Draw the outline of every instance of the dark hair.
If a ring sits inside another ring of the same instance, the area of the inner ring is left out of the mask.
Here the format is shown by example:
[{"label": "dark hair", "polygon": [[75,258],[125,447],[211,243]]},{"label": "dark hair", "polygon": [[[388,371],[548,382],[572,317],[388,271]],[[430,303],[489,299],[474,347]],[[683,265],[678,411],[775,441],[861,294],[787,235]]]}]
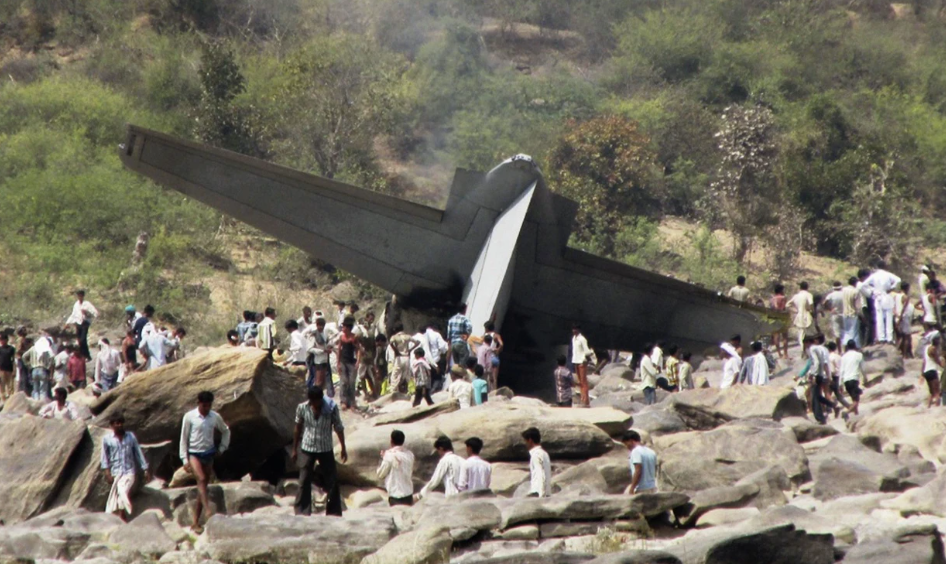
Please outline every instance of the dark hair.
[{"label": "dark hair", "polygon": [[323,327],[326,323],[326,319],[323,317],[317,317],[315,321],[316,326],[322,325]]},{"label": "dark hair", "polygon": [[285,329],[289,332],[296,331],[299,327],[298,322],[293,319],[289,319],[285,324]]},{"label": "dark hair", "polygon": [[855,340],[852,339],[847,341],[846,346],[846,350],[857,350],[858,348]]},{"label": "dark hair", "polygon": [[349,315],[344,317],[342,324],[343,327],[347,327],[350,329],[354,327],[355,323],[355,319],[353,316]]},{"label": "dark hair", "polygon": [[736,281],[738,285],[745,285],[746,281],[746,277],[742,275],[741,275],[737,277]]},{"label": "dark hair", "polygon": [[6,341],[10,338],[9,337],[5,332],[0,332],[0,340]]},{"label": "dark hair", "polygon": [[68,395],[68,391],[66,388],[62,387],[58,387],[54,390],[54,394],[57,398],[61,395],[64,400]]},{"label": "dark hair", "polygon": [[276,315],[276,311],[275,309],[271,307],[267,307],[265,310],[264,315],[266,316],[270,316],[270,315],[274,316]]},{"label": "dark hair", "polygon": [[485,371],[484,367],[480,365],[477,364],[473,369],[474,373],[474,375],[478,377],[482,377],[484,375]]},{"label": "dark hair", "polygon": [[556,361],[558,366],[566,366],[567,364],[567,359],[565,355],[559,355]]},{"label": "dark hair", "polygon": [[387,337],[383,334],[379,333],[375,338],[375,342],[378,343],[385,342],[387,341]]},{"label": "dark hair", "polygon": [[486,321],[488,322],[484,323],[484,327],[486,331],[494,331],[495,329],[495,323],[492,321]]},{"label": "dark hair", "polygon": [[522,439],[533,442],[535,444],[541,444],[541,435],[539,430],[535,427],[530,427],[521,433]]},{"label": "dark hair", "polygon": [[434,449],[443,449],[449,451],[453,451],[453,447],[452,442],[450,438],[446,436],[440,436],[435,440],[434,445]]},{"label": "dark hair", "polygon": [[405,435],[402,431],[398,430],[392,431],[390,436],[391,440],[391,443],[397,446],[403,446],[405,439]]},{"label": "dark hair", "polygon": [[483,342],[487,344],[492,344],[492,342],[493,340],[491,335],[485,335],[483,338]]},{"label": "dark hair", "polygon": [[836,351],[837,349],[837,345],[835,341],[831,341],[827,343],[826,348],[830,351]]},{"label": "dark hair", "polygon": [[799,286],[803,290],[808,290],[809,288],[808,282],[806,281],[802,281]]},{"label": "dark hair", "polygon": [[243,313],[243,319],[246,321],[251,321],[256,318],[255,317],[255,313],[249,310],[244,310]]},{"label": "dark hair", "polygon": [[826,339],[824,334],[823,333],[819,333],[814,336],[814,341],[819,344],[820,344],[824,343]]},{"label": "dark hair", "polygon": [[119,413],[113,413],[109,418],[109,423],[110,425],[116,423],[124,423],[125,421],[123,414]]},{"label": "dark hair", "polygon": [[323,388],[316,386],[313,387],[308,389],[307,396],[308,400],[313,402],[317,402],[322,400],[324,396]]},{"label": "dark hair", "polygon": [[467,307],[468,307],[466,303],[460,303],[457,309],[459,313],[464,313],[467,311]]},{"label": "dark hair", "polygon": [[214,400],[214,396],[212,392],[208,391],[200,391],[197,396],[197,401],[200,403],[212,403]]},{"label": "dark hair", "polygon": [[179,336],[183,337],[187,335],[187,333],[186,329],[182,327],[178,327],[175,332],[175,333],[181,335]]},{"label": "dark hair", "polygon": [[666,350],[667,354],[671,356],[676,354],[679,350],[679,349],[678,345],[674,344],[668,345],[668,346]]},{"label": "dark hair", "polygon": [[734,334],[736,335],[732,335],[729,339],[730,342],[740,342],[741,344],[742,339],[741,334]]},{"label": "dark hair", "polygon": [[752,350],[757,353],[762,351],[763,350],[763,346],[761,342],[757,341],[756,341],[751,344],[751,346]]},{"label": "dark hair", "polygon": [[870,275],[870,271],[866,268],[858,269],[857,275],[858,279],[866,277]]},{"label": "dark hair", "polygon": [[779,283],[774,286],[774,293],[777,294],[783,294],[785,290],[785,288],[784,284]]},{"label": "dark hair", "polygon": [[471,437],[466,440],[465,444],[474,454],[478,455],[481,451],[483,447],[483,442],[480,438],[476,437]]},{"label": "dark hair", "polygon": [[849,278],[848,283],[853,286],[857,284],[858,280],[859,279],[855,276],[853,276]]},{"label": "dark hair", "polygon": [[810,336],[804,336],[803,339],[803,344],[810,344],[814,342],[815,341],[814,337]]},{"label": "dark hair", "polygon": [[692,355],[690,351],[686,350],[684,350],[681,354],[681,359],[685,361],[689,361],[691,359]]},{"label": "dark hair", "polygon": [[228,341],[232,341],[235,342],[239,340],[239,333],[235,330],[232,329],[228,331],[226,336]]},{"label": "dark hair", "polygon": [[471,356],[465,360],[465,366],[466,368],[472,370],[476,365],[477,367],[477,360],[475,357]]},{"label": "dark hair", "polygon": [[910,289],[910,284],[911,283],[903,281],[900,286],[902,291],[906,292],[907,291]]},{"label": "dark hair", "polygon": [[307,311],[311,314],[312,310],[310,306],[307,305],[302,308],[303,313],[306,313]]},{"label": "dark hair", "polygon": [[622,442],[626,442],[633,441],[640,442],[641,440],[639,433],[633,430],[628,430],[623,433],[622,438]]},{"label": "dark hair", "polygon": [[144,310],[144,314],[147,315],[153,315],[155,312],[155,308],[150,304],[149,304],[145,306]]},{"label": "dark hair", "polygon": [[420,358],[425,356],[425,352],[423,348],[424,347],[418,347],[414,349],[414,353],[415,357]]}]

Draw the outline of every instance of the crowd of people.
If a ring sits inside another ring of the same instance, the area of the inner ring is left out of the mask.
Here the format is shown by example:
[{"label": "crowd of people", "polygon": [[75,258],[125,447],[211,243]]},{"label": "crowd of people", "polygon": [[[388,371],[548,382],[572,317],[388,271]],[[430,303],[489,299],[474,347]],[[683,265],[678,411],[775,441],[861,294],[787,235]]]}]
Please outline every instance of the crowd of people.
[{"label": "crowd of people", "polygon": [[[100,313],[86,298],[83,289],[75,292],[77,300],[61,331],[40,330],[37,335],[30,335],[25,327],[19,327],[12,335],[6,332],[0,333],[0,401],[6,401],[18,390],[35,400],[47,401],[53,398],[57,389],[72,391],[89,387],[96,396],[115,387],[130,374],[160,367],[183,357],[182,342],[188,332],[180,327],[171,330],[154,322],[154,307],[148,304],[140,314],[132,304],[125,308],[125,336],[116,348],[106,336],[98,340],[94,358],[88,342],[89,329]],[[90,363],[92,374],[88,374]]]}]

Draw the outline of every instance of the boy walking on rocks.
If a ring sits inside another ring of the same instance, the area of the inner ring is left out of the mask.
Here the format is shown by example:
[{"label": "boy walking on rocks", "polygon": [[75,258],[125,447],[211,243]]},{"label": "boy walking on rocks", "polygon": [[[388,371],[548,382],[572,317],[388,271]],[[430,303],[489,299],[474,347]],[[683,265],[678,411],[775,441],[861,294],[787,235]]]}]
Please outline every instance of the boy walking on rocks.
[{"label": "boy walking on rocks", "polygon": [[[199,523],[202,511],[206,510],[209,518],[210,506],[208,491],[208,484],[213,471],[213,463],[215,458],[227,450],[230,442],[230,430],[218,413],[212,410],[214,395],[208,391],[202,391],[197,396],[197,407],[183,415],[179,454],[186,471],[193,474],[197,480],[198,496],[193,514],[192,530],[199,535],[203,530]],[[218,447],[215,443],[214,430],[221,431],[221,441]]]},{"label": "boy walking on rocks", "polygon": [[541,446],[541,435],[539,430],[533,426],[524,431],[521,435],[529,451],[530,457],[530,490],[529,497],[549,497],[551,494],[551,473],[550,458],[548,454]]}]

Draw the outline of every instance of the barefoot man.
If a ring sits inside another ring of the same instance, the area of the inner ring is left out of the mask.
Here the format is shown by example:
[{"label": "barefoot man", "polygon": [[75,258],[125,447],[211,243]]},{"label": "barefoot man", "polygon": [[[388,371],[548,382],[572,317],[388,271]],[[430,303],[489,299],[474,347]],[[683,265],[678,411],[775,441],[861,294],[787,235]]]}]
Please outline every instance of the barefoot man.
[{"label": "barefoot man", "polygon": [[[193,515],[192,530],[199,535],[203,530],[199,523],[202,510],[206,509],[209,518],[210,508],[208,493],[208,483],[213,470],[213,459],[227,450],[230,442],[230,431],[220,415],[211,409],[215,397],[210,391],[202,391],[197,396],[197,408],[186,413],[183,418],[180,445],[180,456],[186,470],[197,478],[198,497]],[[214,430],[220,430],[221,440],[218,447],[215,443]]]}]

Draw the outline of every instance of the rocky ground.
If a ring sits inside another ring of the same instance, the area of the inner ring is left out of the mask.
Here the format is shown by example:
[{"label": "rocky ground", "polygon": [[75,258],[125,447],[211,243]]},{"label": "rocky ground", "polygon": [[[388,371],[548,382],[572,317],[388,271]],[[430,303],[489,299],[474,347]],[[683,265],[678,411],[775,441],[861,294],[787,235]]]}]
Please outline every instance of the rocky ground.
[{"label": "rocky ground", "polygon": [[[558,409],[502,389],[485,405],[461,411],[444,397],[435,406],[414,408],[403,397],[389,396],[371,405],[365,414],[345,414],[350,461],[340,468],[346,507],[343,518],[292,516],[292,498],[298,487],[284,446],[291,440],[293,408],[305,394],[300,377],[272,366],[258,350],[215,349],[132,379],[97,401],[81,392],[73,396],[89,419],[83,422],[45,421],[34,416],[40,406],[18,394],[0,413],[0,562],[161,563],[247,562],[286,563],[661,563],[946,563],[939,528],[946,530],[946,476],[938,470],[946,458],[946,409],[924,409],[927,393],[916,361],[903,362],[891,348],[870,349],[868,387],[858,415],[820,425],[809,418],[791,383],[798,366],[784,363],[770,386],[694,390],[660,397],[657,406],[645,406],[628,369],[613,365],[595,376],[592,409]],[[417,459],[414,476],[418,489],[437,463],[431,444],[442,433],[458,444],[473,435],[485,439],[484,457],[493,463],[492,493],[465,494],[449,501],[437,493],[411,508],[389,508],[375,476],[378,457],[394,427],[403,430]],[[202,388],[216,392],[217,408],[233,429],[232,449],[217,463],[220,482],[210,487],[215,514],[198,537],[188,530],[195,491],[175,465],[180,419]],[[97,457],[109,414],[120,411],[143,444],[157,478],[140,489],[132,522],[101,513],[108,492]],[[658,453],[660,494],[625,495],[629,480],[626,449],[613,439],[628,428],[638,429]],[[518,433],[532,424],[540,428],[553,463],[554,496],[546,499],[527,498],[528,455]],[[705,360],[696,375],[709,386],[718,380],[719,361]]]}]

